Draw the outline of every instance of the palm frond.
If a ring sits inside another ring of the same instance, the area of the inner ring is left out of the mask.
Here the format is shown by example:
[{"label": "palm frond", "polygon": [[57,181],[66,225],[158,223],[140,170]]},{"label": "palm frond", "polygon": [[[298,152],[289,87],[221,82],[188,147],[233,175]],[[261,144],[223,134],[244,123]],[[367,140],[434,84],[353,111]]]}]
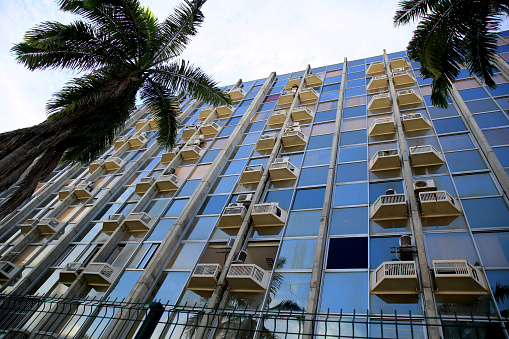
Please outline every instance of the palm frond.
[{"label": "palm frond", "polygon": [[157,40],[159,44],[159,50],[154,57],[145,64],[143,68],[148,68],[180,55],[188,44],[192,36],[196,35],[197,31],[204,19],[201,9],[206,0],[186,1],[178,6],[173,14],[169,15],[163,23],[159,25]]},{"label": "palm frond", "polygon": [[216,82],[208,75],[203,72],[200,68],[196,68],[192,65],[185,61],[177,61],[167,65],[154,67],[147,72],[152,79],[168,89],[173,93],[178,93],[185,92],[199,100],[216,105],[230,104],[231,100],[227,94],[216,87]]},{"label": "palm frond", "polygon": [[141,99],[150,109],[151,107],[155,119],[158,125],[158,131],[157,138],[158,142],[168,148],[173,147],[177,135],[178,121],[177,116],[179,108],[178,102],[175,97],[172,91],[162,84],[150,78],[148,78],[143,85],[141,92]]},{"label": "palm frond", "polygon": [[407,0],[399,2],[399,8],[396,12],[393,20],[395,26],[403,25],[408,23],[413,20],[416,20],[426,15],[430,11],[434,9],[436,5],[439,0]]},{"label": "palm frond", "polygon": [[66,25],[56,22],[46,22],[28,31],[25,35],[25,41],[14,46],[10,51],[16,55],[17,62],[21,63],[31,70],[40,69],[48,69],[65,68],[80,71],[89,70],[108,65],[117,64],[125,59],[123,55],[117,52],[123,48],[114,48],[110,41],[105,41],[104,38],[93,26],[82,21],[77,21]]}]

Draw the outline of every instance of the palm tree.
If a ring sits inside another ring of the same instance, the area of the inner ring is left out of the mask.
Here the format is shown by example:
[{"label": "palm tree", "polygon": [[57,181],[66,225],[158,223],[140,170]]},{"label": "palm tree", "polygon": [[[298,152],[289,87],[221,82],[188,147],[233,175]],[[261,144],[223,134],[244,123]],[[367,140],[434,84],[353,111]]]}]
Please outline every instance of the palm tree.
[{"label": "palm tree", "polygon": [[58,0],[61,10],[82,16],[85,19],[66,24],[55,22],[45,22],[27,32],[24,41],[11,48],[18,61],[29,69],[69,69],[85,74],[72,80],[47,103],[49,118],[39,125],[0,134],[0,193],[17,183],[18,187],[0,207],[0,219],[30,197],[38,182],[52,171],[60,161],[87,162],[98,156],[113,140],[115,135],[123,126],[134,107],[136,95],[140,93],[141,100],[153,111],[159,128],[157,136],[158,141],[166,147],[171,147],[175,140],[178,125],[177,112],[179,107],[178,101],[182,93],[192,95],[197,99],[217,105],[231,103],[228,95],[219,90],[210,76],[187,62],[177,59],[196,32],[204,18],[201,9],[206,0],[184,0],[167,19],[161,22],[146,8],[142,7],[138,0]]},{"label": "palm tree", "polygon": [[404,0],[399,3],[400,9],[395,13],[394,22],[397,27],[417,19],[421,19],[407,48],[409,57],[421,63],[421,74],[426,78],[433,78],[431,99],[434,106],[446,107],[452,83],[458,75],[462,65],[481,79],[492,89],[496,86],[492,78],[494,71],[494,59],[497,45],[494,32],[498,30],[504,16],[509,15],[509,1],[505,0]]}]

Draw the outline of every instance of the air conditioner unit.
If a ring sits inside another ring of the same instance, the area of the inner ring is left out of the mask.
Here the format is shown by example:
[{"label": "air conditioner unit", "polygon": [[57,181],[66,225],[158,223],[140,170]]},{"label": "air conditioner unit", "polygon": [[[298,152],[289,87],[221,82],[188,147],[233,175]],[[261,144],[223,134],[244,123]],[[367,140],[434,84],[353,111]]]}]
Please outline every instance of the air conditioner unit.
[{"label": "air conditioner unit", "polygon": [[55,234],[62,224],[60,221],[55,218],[43,218],[38,222],[37,227],[41,234],[45,235],[48,234]]},{"label": "air conditioner unit", "polygon": [[231,203],[227,206],[230,208],[231,207],[240,207],[245,208],[243,203],[236,202],[238,203]]},{"label": "air conditioner unit", "polygon": [[260,136],[259,140],[270,139],[274,139],[276,135],[275,133],[270,133],[272,134],[268,134],[262,135]]},{"label": "air conditioner unit", "polygon": [[205,136],[201,135],[200,136],[192,141],[191,144],[192,145],[196,146],[200,146],[202,143],[204,139],[204,137]]},{"label": "air conditioner unit", "polygon": [[91,194],[94,188],[94,182],[90,181],[82,181],[81,183],[77,185],[74,191],[75,197],[79,200],[87,199],[91,197]]},{"label": "air conditioner unit", "polygon": [[227,249],[231,249],[233,247],[235,240],[235,238],[228,238],[225,246]]},{"label": "air conditioner unit", "polygon": [[155,179],[152,177],[143,177],[145,178],[141,178],[139,182],[136,184],[135,193],[142,195],[146,193],[153,185],[155,183]]},{"label": "air conditioner unit", "polygon": [[417,194],[417,192],[432,191],[436,191],[437,189],[433,179],[428,179],[424,180],[420,180],[414,181],[413,186],[414,186],[414,190]]},{"label": "air conditioner unit", "polygon": [[182,159],[186,161],[188,160],[192,160],[199,159],[203,153],[203,151],[201,147],[196,145],[189,145],[184,147],[183,147],[180,153],[182,157]]},{"label": "air conditioner unit", "polygon": [[115,231],[124,221],[126,217],[122,214],[112,214],[108,216],[108,220],[103,221],[103,226],[102,231],[106,233],[110,233]]},{"label": "air conditioner unit", "polygon": [[83,270],[84,268],[82,263],[78,262],[70,262],[65,265],[65,266],[60,273],[59,278],[59,282],[65,285],[70,285],[75,281],[78,276]]},{"label": "air conditioner unit", "polygon": [[27,220],[21,224],[20,225],[21,234],[24,235],[31,231],[34,227],[35,228],[39,221],[39,219],[29,219]]},{"label": "air conditioner unit", "polygon": [[106,263],[89,263],[87,267],[83,270],[83,275],[87,281],[90,286],[110,286],[113,282],[117,276],[120,271],[120,269],[112,266]]},{"label": "air conditioner unit", "polygon": [[252,202],[253,196],[253,194],[241,194],[237,197],[236,201],[237,203],[241,203],[247,205],[248,205]]},{"label": "air conditioner unit", "polygon": [[4,282],[10,279],[18,273],[21,269],[22,268],[8,261],[0,261],[0,281]]},{"label": "air conditioner unit", "polygon": [[125,222],[127,227],[129,231],[134,232],[147,231],[151,228],[150,227],[149,225],[152,219],[153,218],[146,213],[144,212],[134,212],[136,213],[131,213],[126,217]]}]

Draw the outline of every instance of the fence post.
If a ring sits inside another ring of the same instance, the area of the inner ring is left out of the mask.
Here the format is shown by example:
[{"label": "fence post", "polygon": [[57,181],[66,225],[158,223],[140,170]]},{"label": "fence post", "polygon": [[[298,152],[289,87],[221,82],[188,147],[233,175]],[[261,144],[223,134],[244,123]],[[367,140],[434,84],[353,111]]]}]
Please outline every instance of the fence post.
[{"label": "fence post", "polygon": [[165,310],[164,306],[158,302],[151,302],[149,305],[149,311],[138,332],[135,338],[136,339],[150,338],[156,327]]}]

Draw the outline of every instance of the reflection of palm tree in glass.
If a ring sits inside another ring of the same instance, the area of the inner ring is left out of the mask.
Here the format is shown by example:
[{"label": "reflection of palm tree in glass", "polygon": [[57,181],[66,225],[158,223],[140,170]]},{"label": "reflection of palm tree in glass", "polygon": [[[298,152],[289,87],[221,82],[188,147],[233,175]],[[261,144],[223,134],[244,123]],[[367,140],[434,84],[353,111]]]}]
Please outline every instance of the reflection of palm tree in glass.
[{"label": "reflection of palm tree in glass", "polygon": [[[496,300],[499,305],[500,306],[507,298],[509,301],[509,285],[502,285],[497,282],[495,288],[493,292],[495,300]],[[509,308],[505,308],[507,309],[500,310],[502,317],[509,317]]]}]

